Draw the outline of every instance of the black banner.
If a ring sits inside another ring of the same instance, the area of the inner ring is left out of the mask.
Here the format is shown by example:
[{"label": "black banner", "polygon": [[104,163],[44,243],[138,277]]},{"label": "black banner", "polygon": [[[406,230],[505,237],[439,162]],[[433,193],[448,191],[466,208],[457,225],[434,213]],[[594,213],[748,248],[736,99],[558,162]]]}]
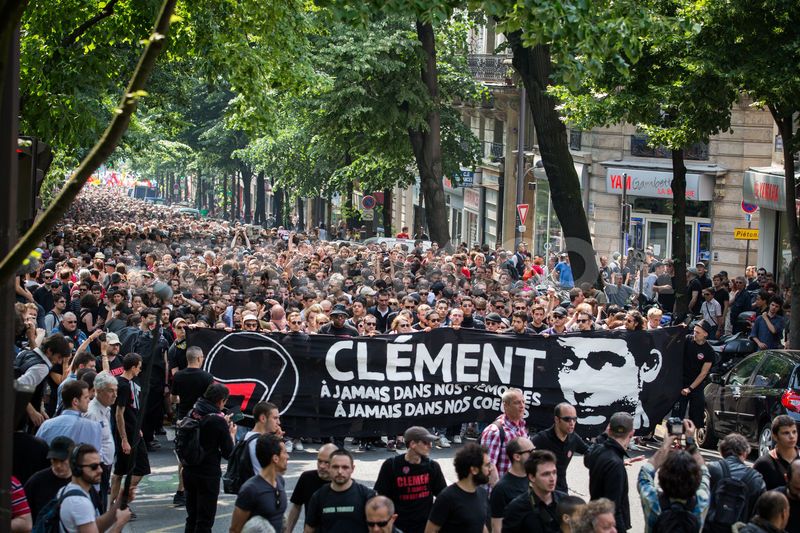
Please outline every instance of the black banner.
[{"label": "black banner", "polygon": [[248,416],[258,401],[269,401],[279,406],[284,430],[293,437],[399,435],[409,426],[444,427],[464,422],[493,421],[501,412],[501,395],[510,387],[522,389],[527,406],[526,419],[530,428],[545,428],[552,424],[554,405],[566,400],[577,407],[579,433],[587,438],[603,431],[612,412],[627,411],[634,415],[637,430],[641,433],[653,428],[671,408],[681,389],[685,328],[669,328],[650,332],[604,331],[548,337],[495,334],[475,330],[442,328],[426,333],[349,338],[320,335],[234,332],[206,329],[189,332],[189,344],[201,347],[206,355],[204,368],[231,389],[231,404],[239,404]]}]

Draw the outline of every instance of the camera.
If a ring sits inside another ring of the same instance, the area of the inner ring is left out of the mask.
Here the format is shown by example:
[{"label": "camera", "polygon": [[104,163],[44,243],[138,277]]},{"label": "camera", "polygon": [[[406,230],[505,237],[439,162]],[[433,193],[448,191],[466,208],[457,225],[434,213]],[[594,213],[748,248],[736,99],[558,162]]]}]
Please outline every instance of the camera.
[{"label": "camera", "polygon": [[678,417],[669,417],[666,423],[669,435],[676,436],[682,436],[684,432],[684,427],[682,419]]}]

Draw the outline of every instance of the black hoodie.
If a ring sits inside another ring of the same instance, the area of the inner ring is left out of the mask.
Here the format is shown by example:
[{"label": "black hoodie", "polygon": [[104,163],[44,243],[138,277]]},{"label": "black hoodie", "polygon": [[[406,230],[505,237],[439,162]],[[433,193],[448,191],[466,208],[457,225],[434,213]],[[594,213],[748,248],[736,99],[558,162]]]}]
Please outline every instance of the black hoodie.
[{"label": "black hoodie", "polygon": [[615,511],[616,527],[618,531],[625,531],[631,528],[630,509],[628,494],[628,478],[625,470],[624,459],[627,455],[626,450],[615,440],[611,438],[606,434],[601,434],[584,457],[584,464],[589,470],[589,483],[590,497],[593,501],[604,496],[615,503]]},{"label": "black hoodie", "polygon": [[218,408],[207,400],[201,397],[196,402],[190,414],[194,417],[200,419],[200,444],[205,453],[202,462],[195,466],[186,466],[185,469],[190,473],[198,476],[221,477],[221,458],[228,459],[233,449],[233,440],[230,435],[227,422]]}]

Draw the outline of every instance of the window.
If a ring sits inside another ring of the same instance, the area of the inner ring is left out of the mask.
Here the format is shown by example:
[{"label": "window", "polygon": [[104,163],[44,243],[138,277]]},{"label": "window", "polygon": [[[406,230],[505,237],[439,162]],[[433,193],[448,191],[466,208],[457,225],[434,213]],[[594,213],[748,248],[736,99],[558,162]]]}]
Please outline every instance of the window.
[{"label": "window", "polygon": [[780,388],[787,388],[792,371],[794,367],[794,363],[772,352],[765,363],[759,370],[753,381],[753,386],[759,387]]},{"label": "window", "polygon": [[582,146],[582,131],[578,130],[570,130],[569,135],[569,146],[571,150],[580,151]]},{"label": "window", "polygon": [[762,360],[764,356],[764,352],[760,352],[745,359],[734,368],[728,378],[727,386],[739,386],[746,385],[749,381],[751,376]]},{"label": "window", "polygon": [[[653,147],[648,144],[649,136],[642,134],[635,134],[631,136],[631,146],[630,151],[632,156],[658,158],[671,158],[671,151],[663,146],[659,146]],[[684,158],[687,160],[709,160],[708,143],[699,142],[691,145],[684,149]]]}]

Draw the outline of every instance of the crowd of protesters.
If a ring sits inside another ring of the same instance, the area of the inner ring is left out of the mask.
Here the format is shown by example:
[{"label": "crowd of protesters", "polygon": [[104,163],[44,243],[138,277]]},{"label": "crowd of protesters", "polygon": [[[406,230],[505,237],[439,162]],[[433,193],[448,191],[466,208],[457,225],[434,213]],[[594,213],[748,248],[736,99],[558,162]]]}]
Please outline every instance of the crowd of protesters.
[{"label": "crowd of protesters", "polygon": [[[288,499],[282,481],[290,452],[304,445],[282,435],[275,405],[261,405],[252,431],[243,436],[223,409],[229,392],[202,369],[203,352],[186,343],[187,328],[200,327],[310,335],[365,336],[430,330],[439,327],[479,329],[505,335],[550,335],[598,329],[652,330],[663,326],[674,306],[674,270],[649,252],[640,270],[629,269],[620,255],[599,257],[603,284],[576,283],[567,253],[533,258],[522,244],[514,250],[462,245],[448,251],[421,239],[397,247],[328,239],[324,226],[308,232],[198,219],[98,188],[83,192],[57,230],[42,243],[39,259],[17,277],[17,382],[33,391],[15,434],[15,488],[26,493],[30,515],[34,520],[53,498],[70,501],[60,509],[64,530],[72,531],[92,521],[98,531],[119,530],[135,516],[129,505],[141,479],[150,473],[148,453],[158,449],[166,426],[190,414],[202,421],[203,463],[182,467],[174,504],[187,507],[187,531],[210,531],[214,522],[222,460],[231,456],[238,435],[247,438],[254,476],[240,488],[230,530],[239,531],[259,517],[275,531],[292,530],[305,506],[305,531],[562,531],[624,531],[631,528],[625,465],[634,423],[630,413],[616,413],[605,434],[590,446],[575,433],[575,407],[560,403],[551,428],[531,436],[525,424],[523,395],[511,388],[503,397],[504,414],[457,451],[454,464],[459,480],[448,487],[438,465],[428,457],[432,445],[462,444],[462,426],[432,433],[415,425],[388,446],[405,451],[383,466],[374,490],[353,481],[353,454],[333,443],[320,447],[318,465]],[[648,531],[661,531],[668,520],[687,519],[696,532],[714,505],[714,484],[736,472],[748,476],[748,506],[735,517],[745,531],[797,530],[800,484],[795,433],[781,441],[785,421],[772,424],[777,452],[751,469],[743,466],[743,444],[728,437],[719,448],[730,465],[720,473],[706,466],[691,442],[695,426],[703,424],[690,402],[686,450],[673,451],[671,437],[640,474],[638,483]],[[769,273],[753,268],[731,282],[723,271],[709,279],[703,262],[687,273],[691,312],[702,317],[698,343],[736,328],[738,312],[758,311],[751,335],[760,348],[780,346],[785,336],[784,304]],[[574,452],[584,454],[590,481],[590,503],[569,495],[565,472]],[[705,364],[686,380],[686,396],[698,391],[708,369]],[[363,440],[360,445],[367,450],[375,441]],[[657,470],[662,491],[653,484]]]}]

